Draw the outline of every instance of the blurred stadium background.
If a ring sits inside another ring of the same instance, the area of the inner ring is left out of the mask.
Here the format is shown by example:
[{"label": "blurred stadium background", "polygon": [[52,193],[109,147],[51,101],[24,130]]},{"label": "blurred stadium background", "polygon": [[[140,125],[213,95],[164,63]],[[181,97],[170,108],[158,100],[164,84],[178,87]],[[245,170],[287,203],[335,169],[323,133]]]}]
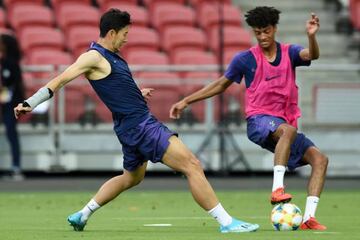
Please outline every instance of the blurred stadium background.
[{"label": "blurred stadium background", "polygon": [[[224,97],[225,101],[224,111],[226,124],[240,149],[232,149],[230,142],[226,142],[228,161],[224,166],[219,153],[219,140],[216,135],[201,148],[217,125],[220,114],[220,107],[218,98],[193,105],[180,121],[173,121],[168,118],[170,106],[182,97],[218,77],[218,59],[222,54],[224,63],[228,64],[235,53],[250,47],[255,41],[243,18],[244,12],[258,5],[274,6],[282,11],[278,28],[278,41],[306,45],[305,22],[313,11],[320,17],[321,26],[318,38],[322,56],[308,68],[299,68],[297,74],[303,116],[300,121],[300,130],[306,133],[330,158],[328,176],[360,177],[360,64],[360,0],[224,0],[224,52],[220,54],[219,43],[219,22],[218,1],[198,0],[2,0],[0,10],[0,31],[16,35],[24,53],[23,74],[28,96],[61,71],[89,46],[90,41],[97,39],[99,16],[112,6],[131,13],[134,22],[129,34],[129,43],[120,51],[130,65],[137,82],[143,87],[154,87],[156,91],[149,104],[154,115],[180,134],[184,142],[202,159],[205,170],[210,172],[271,172],[273,156],[247,140],[245,123],[243,117],[244,86],[235,84],[228,89]],[[23,171],[28,172],[109,172],[122,170],[121,147],[112,129],[111,114],[98,99],[83,77],[69,84],[50,102],[38,107],[34,113],[20,119],[19,129],[21,137]],[[2,125],[0,131],[0,171],[7,171],[11,166],[11,157]],[[170,171],[165,166],[149,164],[148,170],[155,172]],[[309,174],[308,168],[303,168],[297,173],[303,177]],[[231,161],[241,152],[241,160]]]}]

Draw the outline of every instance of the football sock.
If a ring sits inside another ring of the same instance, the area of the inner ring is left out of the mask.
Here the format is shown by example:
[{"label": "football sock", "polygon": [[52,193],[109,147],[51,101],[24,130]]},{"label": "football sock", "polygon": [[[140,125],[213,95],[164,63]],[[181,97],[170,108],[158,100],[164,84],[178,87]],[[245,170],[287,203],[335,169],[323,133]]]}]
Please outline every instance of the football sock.
[{"label": "football sock", "polygon": [[82,217],[81,220],[86,221],[91,215],[93,213],[99,208],[100,208],[100,205],[93,199],[91,199],[87,204],[80,212],[82,213]]},{"label": "football sock", "polygon": [[221,204],[222,203],[218,203],[214,208],[208,211],[209,214],[216,219],[219,224],[223,226],[227,226],[227,225],[231,224],[232,220],[232,218],[226,211]]},{"label": "football sock", "polygon": [[275,190],[284,186],[283,183],[285,171],[286,170],[285,166],[279,165],[275,165],[273,169],[274,173],[273,178],[273,184],[272,191],[276,191]]},{"label": "football sock", "polygon": [[315,217],[315,214],[319,200],[319,197],[313,196],[308,196],[306,202],[305,210],[303,218],[303,222],[305,222],[311,217]]}]

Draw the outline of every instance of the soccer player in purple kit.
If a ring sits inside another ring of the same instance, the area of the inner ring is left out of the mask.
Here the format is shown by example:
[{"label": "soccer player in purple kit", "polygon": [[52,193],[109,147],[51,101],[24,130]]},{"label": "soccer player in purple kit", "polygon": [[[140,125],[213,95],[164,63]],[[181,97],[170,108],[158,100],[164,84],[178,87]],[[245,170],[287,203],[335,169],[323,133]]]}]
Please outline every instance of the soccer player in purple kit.
[{"label": "soccer player in purple kit", "polygon": [[328,162],[328,158],[303,134],[297,132],[297,120],[301,114],[298,104],[298,88],[295,81],[295,68],[299,66],[309,66],[312,60],[319,58],[319,48],[316,38],[316,34],[319,28],[319,19],[313,12],[306,24],[306,29],[309,45],[307,49],[295,44],[284,44],[275,41],[275,37],[280,11],[272,7],[261,6],[251,10],[245,15],[246,21],[252,28],[258,44],[248,50],[240,52],[235,55],[224,75],[217,80],[173,105],[170,111],[170,118],[179,118],[183,110],[190,104],[224,92],[233,82],[239,83],[244,78],[246,87],[245,108],[247,123],[247,134],[249,139],[260,146],[274,153],[273,184],[270,200],[272,204],[291,201],[292,196],[285,192],[283,183],[286,166],[291,170],[304,165],[310,164],[312,170],[308,185],[308,195],[301,229],[325,230],[327,228],[316,220],[315,215],[320,195],[323,189]]},{"label": "soccer player in purple kit", "polygon": [[57,90],[80,75],[84,74],[97,94],[113,114],[114,130],[122,146],[124,157],[124,170],[123,174],[112,178],[103,184],[94,197],[85,205],[83,209],[70,215],[67,220],[75,231],[82,231],[92,213],[115,198],[122,192],[140,183],[144,178],[148,159],[154,163],[161,162],[173,169],[182,173],[187,177],[191,193],[195,201],[215,219],[220,223],[220,232],[224,233],[231,232],[252,232],[258,229],[259,225],[240,221],[230,216],[220,203],[205,176],[200,162],[173,132],[151,115],[145,100],[151,96],[152,89],[146,89],[140,90],[136,84],[125,60],[117,54],[119,48],[127,42],[127,36],[131,22],[130,16],[127,12],[116,9],[111,9],[103,14],[100,20],[100,36],[97,42],[92,43],[88,51],[84,53],[70,66],[62,73],[37,91],[34,95],[18,105],[14,110],[16,117],[30,111],[43,102],[49,99]]}]

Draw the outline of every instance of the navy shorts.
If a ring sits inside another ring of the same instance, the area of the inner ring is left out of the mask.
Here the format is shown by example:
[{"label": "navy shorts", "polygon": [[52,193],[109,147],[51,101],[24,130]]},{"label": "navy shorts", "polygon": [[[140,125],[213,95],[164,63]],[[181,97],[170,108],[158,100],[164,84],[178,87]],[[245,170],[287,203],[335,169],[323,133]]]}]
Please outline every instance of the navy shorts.
[{"label": "navy shorts", "polygon": [[124,157],[123,166],[126,170],[130,171],[134,171],[139,167],[145,162],[149,160],[154,163],[161,162],[164,154],[169,145],[169,138],[173,135],[178,135],[171,131],[154,117],[150,116],[138,125],[134,127],[129,129],[123,133],[117,135],[122,147]]},{"label": "navy shorts", "polygon": [[[272,116],[266,115],[258,115],[247,118],[247,133],[248,137],[251,141],[264,148],[272,152],[275,150],[276,142],[271,139],[270,134],[271,133],[275,132],[279,125],[286,122],[284,119]],[[288,163],[288,169],[292,171],[298,167],[302,166],[307,164],[303,161],[303,157],[307,149],[312,146],[315,146],[314,143],[303,134],[298,132],[296,138],[291,146],[290,157]]]}]

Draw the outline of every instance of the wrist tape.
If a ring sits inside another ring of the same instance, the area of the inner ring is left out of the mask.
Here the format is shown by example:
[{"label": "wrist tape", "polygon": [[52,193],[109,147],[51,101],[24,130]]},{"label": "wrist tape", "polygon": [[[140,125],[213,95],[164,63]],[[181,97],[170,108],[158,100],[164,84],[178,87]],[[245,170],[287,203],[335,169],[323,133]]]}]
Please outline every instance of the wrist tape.
[{"label": "wrist tape", "polygon": [[40,104],[51,98],[53,95],[53,91],[50,89],[45,87],[41,87],[36,93],[26,100],[24,101],[24,105],[27,106],[27,105],[29,106],[33,109]]}]

